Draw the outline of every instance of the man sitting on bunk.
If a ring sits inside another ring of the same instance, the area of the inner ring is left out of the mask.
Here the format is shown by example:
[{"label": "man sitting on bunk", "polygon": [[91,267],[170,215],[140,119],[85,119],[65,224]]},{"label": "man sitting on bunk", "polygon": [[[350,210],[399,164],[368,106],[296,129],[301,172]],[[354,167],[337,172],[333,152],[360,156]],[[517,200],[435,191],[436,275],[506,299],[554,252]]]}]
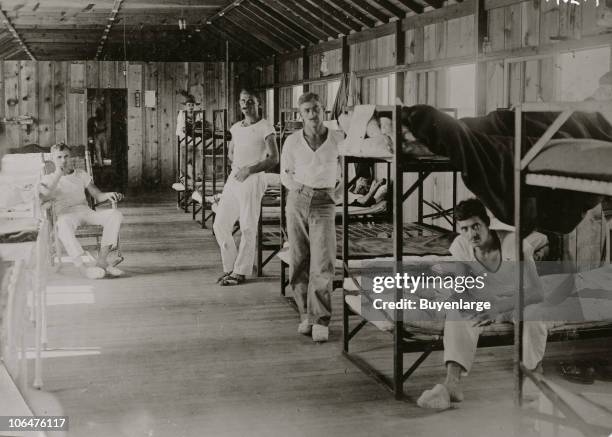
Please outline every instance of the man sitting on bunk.
[{"label": "man sitting on bunk", "polygon": [[[498,321],[512,321],[515,299],[516,287],[515,233],[506,231],[497,231],[490,228],[490,219],[482,202],[473,198],[461,202],[456,206],[455,215],[460,234],[451,245],[450,250],[454,261],[460,261],[454,265],[456,275],[485,277],[485,288],[474,293],[477,300],[491,302],[491,310],[478,313],[449,310],[446,314],[443,339],[444,347],[444,360],[447,374],[445,381],[424,392],[416,402],[420,407],[441,410],[450,408],[452,402],[459,402],[464,399],[460,386],[461,377],[469,372],[473,363],[477,347],[478,339],[485,326]],[[547,336],[547,324],[534,318],[534,321],[525,321],[523,335],[524,342],[523,361],[527,368],[541,370],[541,362],[545,351]],[[543,295],[542,287],[533,258],[533,250],[526,240],[524,244],[525,288],[525,305],[542,301]],[[465,299],[470,297],[466,291],[461,297]]]},{"label": "man sitting on bunk", "polygon": [[[43,177],[41,183],[40,192],[44,200],[54,200],[55,210],[57,217],[57,228],[58,236],[68,254],[84,276],[93,279],[101,279],[107,274],[114,277],[120,276],[123,272],[109,263],[107,258],[112,249],[117,246],[120,228],[123,216],[118,209],[107,209],[100,211],[94,211],[88,206],[85,194],[86,189],[97,203],[107,201],[116,202],[122,199],[122,194],[114,192],[101,192],[94,184],[91,177],[84,171],[74,169],[70,159],[70,148],[64,143],[54,145],[51,149],[53,162],[55,166],[54,172]],[[99,225],[103,226],[103,231],[100,250],[95,266],[85,266],[82,259],[84,251],[75,235],[77,227],[84,224]]]},{"label": "man sitting on bunk", "polygon": [[[228,156],[232,163],[232,170],[224,187],[217,210],[213,228],[220,248],[224,273],[217,281],[223,286],[231,286],[243,283],[246,275],[251,274],[255,258],[257,230],[262,200],[266,188],[265,171],[275,167],[279,161],[274,128],[268,121],[260,116],[258,98],[252,91],[243,89],[240,94],[240,107],[244,118],[230,128],[232,139],[229,145]],[[233,230],[236,220],[239,220],[241,235],[240,247],[237,251],[233,236]]]},{"label": "man sitting on bunk", "polygon": [[[195,108],[196,104],[194,95],[185,93],[183,104],[185,109],[178,112],[176,127],[176,134],[180,141],[180,155],[181,167],[179,170],[182,178],[184,178],[183,172],[185,167],[182,160],[185,159],[185,148],[187,148],[187,180],[194,181],[194,167],[192,162],[193,154],[191,147],[193,147],[193,142],[197,142],[196,137],[202,137],[202,113],[195,113]],[[198,167],[200,159],[196,156],[196,169],[199,175],[201,170]],[[183,181],[186,189],[188,185],[187,181]],[[199,145],[198,150],[199,152],[203,146]]]},{"label": "man sitting on bunk", "polygon": [[338,196],[339,162],[338,144],[342,141],[344,135],[340,132],[331,130],[324,126],[322,116],[322,107],[318,95],[313,93],[305,93],[297,100],[304,127],[290,135],[285,141],[281,158],[281,181],[288,190],[286,215],[288,236],[290,247],[290,282],[300,315],[301,321],[298,327],[298,333],[312,336],[313,341],[322,342],[328,340],[329,331],[328,327],[331,317],[331,295],[334,273],[336,250],[335,221],[335,201]]}]

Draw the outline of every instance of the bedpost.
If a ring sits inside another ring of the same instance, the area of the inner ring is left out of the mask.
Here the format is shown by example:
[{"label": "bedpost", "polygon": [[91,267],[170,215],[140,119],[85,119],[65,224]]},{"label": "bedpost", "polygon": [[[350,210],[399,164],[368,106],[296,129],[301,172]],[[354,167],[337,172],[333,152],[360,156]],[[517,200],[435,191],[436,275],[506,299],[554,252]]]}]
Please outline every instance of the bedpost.
[{"label": "bedpost", "polygon": [[523,356],[523,309],[524,301],[523,278],[523,249],[522,232],[521,209],[522,173],[521,169],[522,147],[522,105],[519,104],[515,109],[515,131],[514,178],[514,214],[515,236],[515,246],[516,250],[515,257],[517,264],[517,290],[515,304],[515,312],[517,315],[514,325],[514,375],[515,379],[514,384],[514,402],[516,407],[520,407],[522,403],[522,386],[523,376],[521,367]]}]

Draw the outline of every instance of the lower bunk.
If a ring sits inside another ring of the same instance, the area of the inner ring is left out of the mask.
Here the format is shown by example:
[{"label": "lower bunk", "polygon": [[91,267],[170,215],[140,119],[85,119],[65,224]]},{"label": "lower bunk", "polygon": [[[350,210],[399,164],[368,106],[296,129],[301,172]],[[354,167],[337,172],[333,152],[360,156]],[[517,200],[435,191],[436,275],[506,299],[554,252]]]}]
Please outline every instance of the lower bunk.
[{"label": "lower bunk", "polygon": [[[365,373],[394,393],[396,399],[402,399],[404,395],[404,384],[434,350],[443,350],[444,319],[436,316],[427,321],[422,317],[415,317],[411,310],[403,310],[401,320],[397,321],[390,310],[373,310],[371,296],[361,288],[362,278],[359,273],[371,274],[372,262],[361,264],[360,268],[350,267],[351,275],[343,280],[343,355]],[[533,307],[546,323],[548,330],[548,342],[593,338],[612,337],[612,292],[607,291],[612,283],[612,265],[607,264],[603,267],[586,272],[576,273],[576,288],[561,302],[554,304],[538,304]],[[391,375],[378,369],[361,355],[350,352],[350,342],[368,324],[391,335],[393,347],[393,367]],[[509,321],[490,324],[483,329],[478,341],[478,348],[514,345],[514,323]],[[444,257],[430,256],[428,257],[404,257],[404,263],[445,261]],[[546,290],[553,290],[554,284],[558,284],[560,275],[541,276]],[[408,353],[421,353],[406,369],[403,355]],[[409,300],[415,296],[404,295]]]}]

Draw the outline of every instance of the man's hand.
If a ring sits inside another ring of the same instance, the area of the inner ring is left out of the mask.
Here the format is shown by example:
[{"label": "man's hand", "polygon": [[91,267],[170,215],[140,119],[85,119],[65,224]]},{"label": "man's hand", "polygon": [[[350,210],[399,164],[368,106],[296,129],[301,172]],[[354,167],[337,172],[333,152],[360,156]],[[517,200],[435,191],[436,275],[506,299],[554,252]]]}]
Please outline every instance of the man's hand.
[{"label": "man's hand", "polygon": [[243,167],[239,169],[238,170],[234,176],[239,182],[243,182],[245,180],[250,176],[251,172],[249,167]]},{"label": "man's hand", "polygon": [[113,202],[117,202],[122,200],[123,198],[123,194],[115,192],[106,192],[108,193],[104,193],[104,199],[102,200],[107,200]]}]

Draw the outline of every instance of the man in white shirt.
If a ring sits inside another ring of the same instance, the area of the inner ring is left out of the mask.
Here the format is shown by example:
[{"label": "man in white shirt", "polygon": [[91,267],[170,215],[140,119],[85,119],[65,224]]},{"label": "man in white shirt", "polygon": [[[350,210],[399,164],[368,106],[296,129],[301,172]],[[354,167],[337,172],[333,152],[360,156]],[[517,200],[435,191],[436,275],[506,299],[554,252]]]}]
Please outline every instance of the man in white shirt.
[{"label": "man in white shirt", "polygon": [[[232,170],[224,187],[216,213],[213,229],[220,248],[224,272],[217,282],[224,286],[243,284],[246,275],[250,275],[253,267],[256,249],[257,226],[261,208],[261,203],[266,187],[264,172],[276,166],[279,160],[274,128],[268,121],[259,115],[259,100],[252,91],[243,89],[240,94],[240,107],[244,118],[232,126],[230,130],[232,138],[227,155],[232,162]],[[237,250],[232,233],[235,221],[239,221],[241,233],[240,245]]]},{"label": "man in white shirt", "polygon": [[[180,142],[180,159],[181,163],[179,171],[182,174],[185,168],[185,148],[187,148],[187,177],[193,185],[194,177],[202,173],[201,164],[201,156],[196,156],[195,168],[197,173],[194,176],[194,163],[192,162],[194,142],[199,141],[194,138],[204,136],[201,130],[203,126],[202,112],[195,113],[196,102],[193,95],[187,94],[183,102],[185,110],[180,110],[177,116],[176,130],[176,134]],[[201,143],[198,147],[198,153],[203,152]],[[186,189],[189,186],[188,181],[184,181]]]},{"label": "man in white shirt", "polygon": [[298,332],[305,335],[312,335],[313,341],[327,341],[329,333],[328,328],[331,316],[331,296],[336,250],[335,221],[335,202],[340,188],[337,183],[339,176],[339,156],[338,145],[343,139],[344,135],[340,132],[330,130],[324,126],[322,118],[322,107],[317,94],[305,93],[298,100],[299,109],[305,127],[286,138],[281,157],[281,181],[288,191],[286,215],[288,236],[290,247],[290,282],[301,317]]},{"label": "man in white shirt", "polygon": [[[516,285],[515,232],[495,230],[490,228],[490,219],[483,204],[480,200],[474,198],[460,202],[455,209],[455,215],[460,233],[449,248],[454,261],[458,261],[454,274],[462,276],[478,276],[484,278],[485,287],[473,296],[467,291],[462,295],[462,299],[472,299],[491,302],[491,309],[480,313],[472,313],[449,310],[446,314],[443,340],[444,346],[444,358],[447,374],[444,383],[435,385],[432,389],[425,391],[417,401],[419,407],[442,410],[450,408],[452,402],[459,402],[463,400],[463,394],[460,388],[461,376],[469,372],[474,361],[479,337],[485,326],[496,321],[509,321],[514,319]],[[541,369],[541,362],[545,352],[548,325],[541,316],[535,316],[535,305],[526,311],[523,335],[523,362],[529,370]],[[533,258],[533,250],[527,241],[524,242],[525,292],[525,305],[534,304],[543,300],[543,288]]]},{"label": "man in white shirt", "polygon": [[[44,199],[53,199],[55,203],[55,211],[57,215],[57,228],[58,236],[68,254],[82,274],[91,279],[102,279],[107,273],[111,276],[120,276],[123,272],[108,263],[107,258],[111,250],[117,245],[120,227],[123,218],[121,212],[116,209],[108,209],[100,211],[94,211],[88,206],[84,191],[87,190],[97,203],[107,201],[116,202],[122,199],[121,193],[109,192],[103,193],[94,185],[91,177],[85,171],[73,169],[70,158],[70,148],[65,144],[56,144],[51,148],[53,161],[55,168],[53,173],[44,176],[41,182],[40,192]],[[95,266],[90,267],[84,266],[82,258],[84,252],[75,235],[77,227],[84,224],[99,225],[104,227],[99,255]]]}]

